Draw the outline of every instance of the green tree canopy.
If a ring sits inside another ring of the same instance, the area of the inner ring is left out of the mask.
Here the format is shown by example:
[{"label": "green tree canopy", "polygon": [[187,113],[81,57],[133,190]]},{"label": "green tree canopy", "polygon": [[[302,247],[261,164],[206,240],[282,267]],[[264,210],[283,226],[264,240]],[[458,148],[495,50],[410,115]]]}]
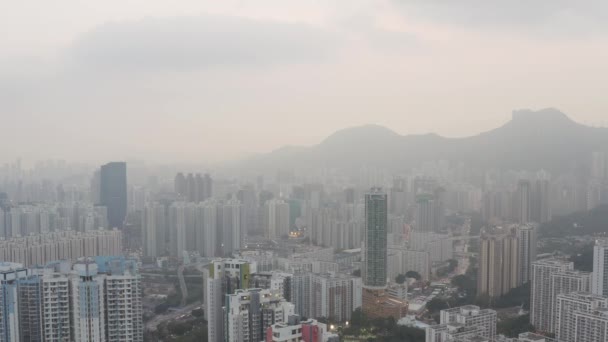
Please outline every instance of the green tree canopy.
[{"label": "green tree canopy", "polygon": [[418,272],[410,270],[411,271],[406,272],[405,277],[408,278],[413,278],[417,280],[419,280],[421,279],[421,275]]}]

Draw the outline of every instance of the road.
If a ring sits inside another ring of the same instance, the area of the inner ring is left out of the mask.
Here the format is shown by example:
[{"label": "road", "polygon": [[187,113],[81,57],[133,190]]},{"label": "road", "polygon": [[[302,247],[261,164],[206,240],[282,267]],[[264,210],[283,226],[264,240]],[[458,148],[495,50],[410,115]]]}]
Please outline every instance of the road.
[{"label": "road", "polygon": [[180,265],[177,272],[179,280],[180,289],[182,294],[181,305],[182,307],[186,305],[186,300],[188,296],[188,292],[183,273],[185,266],[186,265]]},{"label": "road", "polygon": [[209,264],[208,260],[200,263],[179,266],[177,272],[177,276],[179,280],[179,285],[181,290],[182,296],[180,308],[174,310],[166,314],[156,316],[155,318],[149,321],[146,325],[146,329],[151,331],[156,330],[159,324],[163,322],[173,320],[177,318],[182,315],[189,313],[193,310],[201,306],[201,302],[197,302],[186,306],[186,300],[188,296],[188,292],[187,287],[183,273],[186,267],[194,267],[198,270],[202,272],[203,268]]},{"label": "road", "polygon": [[[467,240],[462,240],[462,250],[459,252],[462,252],[458,260],[458,266],[456,271],[456,275],[460,275],[465,274],[469,267],[470,262],[468,253],[469,241]],[[467,219],[463,225],[461,233],[466,236],[469,236],[471,227],[470,219]]]},{"label": "road", "polygon": [[179,316],[190,313],[193,310],[201,306],[201,302],[197,302],[187,306],[171,311],[166,314],[158,315],[154,318],[146,323],[146,329],[150,331],[155,331],[158,327],[158,325],[166,321],[177,319]]},{"label": "road", "polygon": [[183,273],[185,268],[188,267],[195,267],[198,271],[203,272],[203,268],[207,266],[209,263],[209,261],[203,261],[205,262],[195,263],[196,264],[183,265],[179,266],[177,274],[179,279],[179,283],[182,295],[181,306],[185,306],[188,295],[188,290],[185,281]]}]

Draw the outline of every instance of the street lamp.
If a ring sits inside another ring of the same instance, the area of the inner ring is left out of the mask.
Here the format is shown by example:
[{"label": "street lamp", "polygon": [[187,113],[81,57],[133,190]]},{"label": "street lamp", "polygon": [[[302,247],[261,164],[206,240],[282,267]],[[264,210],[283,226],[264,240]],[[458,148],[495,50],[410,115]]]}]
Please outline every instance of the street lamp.
[{"label": "street lamp", "polygon": [[346,320],[345,324],[348,328],[349,325],[349,322],[347,321]]}]

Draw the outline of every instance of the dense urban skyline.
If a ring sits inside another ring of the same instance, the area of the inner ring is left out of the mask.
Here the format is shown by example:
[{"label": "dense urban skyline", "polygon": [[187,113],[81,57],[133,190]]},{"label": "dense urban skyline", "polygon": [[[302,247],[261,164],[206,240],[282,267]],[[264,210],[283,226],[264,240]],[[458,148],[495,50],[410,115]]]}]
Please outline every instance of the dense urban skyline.
[{"label": "dense urban skyline", "polygon": [[0,15],[0,292],[0,342],[350,342],[607,342],[608,338],[608,106],[604,83],[608,76],[608,3],[598,0],[579,1],[283,0],[180,0],[169,2],[158,0],[23,0],[4,3]]}]

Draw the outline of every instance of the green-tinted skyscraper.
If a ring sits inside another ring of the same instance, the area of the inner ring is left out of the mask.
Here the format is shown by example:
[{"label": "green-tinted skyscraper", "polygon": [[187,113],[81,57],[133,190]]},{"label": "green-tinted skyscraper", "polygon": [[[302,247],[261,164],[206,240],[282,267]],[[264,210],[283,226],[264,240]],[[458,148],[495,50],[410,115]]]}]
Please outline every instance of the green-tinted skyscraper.
[{"label": "green-tinted skyscraper", "polygon": [[365,226],[363,256],[362,278],[364,287],[372,289],[380,289],[386,287],[387,277],[387,217],[388,213],[387,198],[387,194],[380,188],[373,188],[365,196]]}]

